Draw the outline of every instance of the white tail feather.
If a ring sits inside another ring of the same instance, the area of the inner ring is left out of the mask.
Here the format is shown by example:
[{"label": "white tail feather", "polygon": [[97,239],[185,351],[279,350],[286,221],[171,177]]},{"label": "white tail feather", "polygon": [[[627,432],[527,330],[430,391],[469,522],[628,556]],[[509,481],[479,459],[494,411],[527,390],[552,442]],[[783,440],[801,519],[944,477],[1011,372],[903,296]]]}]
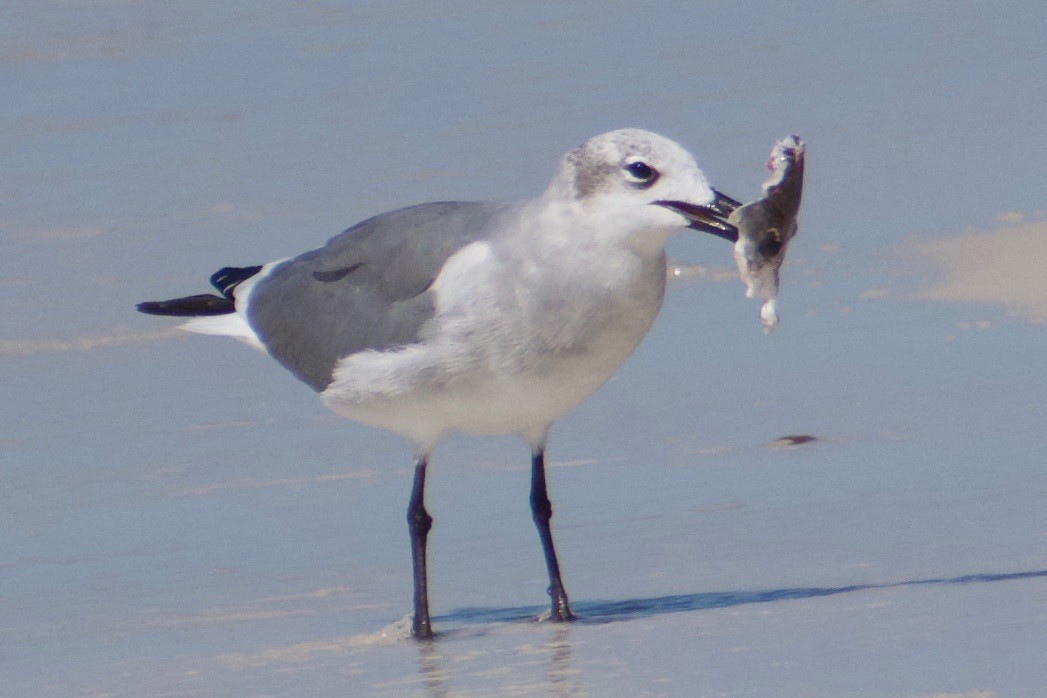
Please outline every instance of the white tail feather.
[{"label": "white tail feather", "polygon": [[244,342],[258,350],[267,353],[265,348],[257,335],[242,316],[238,313],[230,313],[221,315],[197,317],[179,326],[180,329],[198,334],[230,336]]}]

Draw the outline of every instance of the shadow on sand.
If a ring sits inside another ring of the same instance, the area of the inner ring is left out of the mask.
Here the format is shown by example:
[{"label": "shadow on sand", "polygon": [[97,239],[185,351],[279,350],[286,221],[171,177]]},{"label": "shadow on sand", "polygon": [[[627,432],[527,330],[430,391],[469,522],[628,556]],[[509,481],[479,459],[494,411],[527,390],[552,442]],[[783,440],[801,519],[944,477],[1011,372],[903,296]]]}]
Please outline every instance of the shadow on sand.
[{"label": "shadow on sand", "polygon": [[[936,585],[962,585],[1012,581],[1047,577],[1047,569],[1012,573],[986,574],[973,574],[955,577],[922,579],[889,583],[862,584],[839,587],[818,587],[749,591],[699,593],[617,601],[597,601],[573,603],[572,607],[578,615],[580,623],[601,624],[672,613],[729,607],[750,604],[821,597],[870,590]],[[536,619],[547,607],[530,607],[492,608],[470,607],[458,609],[434,618],[434,622],[475,624],[480,623],[500,623]]]}]

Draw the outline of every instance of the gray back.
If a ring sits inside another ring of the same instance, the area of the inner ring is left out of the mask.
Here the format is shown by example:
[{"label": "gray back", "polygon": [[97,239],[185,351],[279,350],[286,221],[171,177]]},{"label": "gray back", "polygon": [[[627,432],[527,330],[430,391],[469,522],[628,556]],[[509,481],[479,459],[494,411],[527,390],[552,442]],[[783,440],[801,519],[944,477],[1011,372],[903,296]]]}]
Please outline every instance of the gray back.
[{"label": "gray back", "polygon": [[251,290],[247,320],[273,357],[300,379],[320,392],[330,383],[336,362],[343,357],[366,349],[383,350],[416,342],[421,326],[435,314],[430,286],[446,260],[461,248],[490,234],[495,220],[510,208],[510,204],[448,202],[425,204],[386,213],[362,222],[329,240],[326,245],[279,264]]}]

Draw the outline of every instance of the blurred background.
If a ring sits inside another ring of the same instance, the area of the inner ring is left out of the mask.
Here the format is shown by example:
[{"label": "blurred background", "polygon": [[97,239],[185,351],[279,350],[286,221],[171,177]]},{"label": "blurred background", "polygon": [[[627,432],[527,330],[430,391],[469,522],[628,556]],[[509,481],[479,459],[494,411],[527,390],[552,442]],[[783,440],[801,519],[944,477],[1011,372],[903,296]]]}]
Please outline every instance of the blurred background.
[{"label": "blurred background", "polygon": [[[1047,614],[1047,422],[1042,407],[1047,390],[1047,130],[1047,11],[1042,2],[417,2],[299,2],[145,3],[128,0],[10,0],[0,7],[0,667],[6,695],[618,695],[993,696],[1042,694]],[[743,201],[757,196],[773,141],[796,132],[809,143],[800,232],[783,269],[779,331],[766,338],[723,242],[691,236],[670,243],[677,274],[658,325],[616,378],[553,429],[550,447],[554,524],[569,593],[587,621],[567,627],[511,621],[545,607],[545,574],[527,503],[528,451],[514,438],[450,438],[437,452],[429,482],[431,597],[441,639],[421,648],[399,639],[411,592],[405,516],[411,461],[400,439],[329,416],[311,391],[266,357],[229,340],[186,335],[164,320],[135,314],[134,302],[207,291],[207,276],[223,265],[252,265],[309,249],[365,217],[420,201],[518,199],[542,192],[564,152],[597,133],[629,125],[660,132],[689,148],[717,188]],[[768,445],[795,433],[818,437],[794,448]]]}]

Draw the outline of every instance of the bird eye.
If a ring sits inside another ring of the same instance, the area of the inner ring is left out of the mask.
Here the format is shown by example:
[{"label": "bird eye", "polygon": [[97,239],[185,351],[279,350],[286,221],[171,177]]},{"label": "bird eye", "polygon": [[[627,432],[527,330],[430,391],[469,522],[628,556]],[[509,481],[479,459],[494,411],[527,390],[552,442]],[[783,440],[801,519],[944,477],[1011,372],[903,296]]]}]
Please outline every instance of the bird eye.
[{"label": "bird eye", "polygon": [[635,161],[625,166],[625,169],[631,179],[639,183],[648,184],[652,183],[658,177],[658,172],[643,161]]}]

